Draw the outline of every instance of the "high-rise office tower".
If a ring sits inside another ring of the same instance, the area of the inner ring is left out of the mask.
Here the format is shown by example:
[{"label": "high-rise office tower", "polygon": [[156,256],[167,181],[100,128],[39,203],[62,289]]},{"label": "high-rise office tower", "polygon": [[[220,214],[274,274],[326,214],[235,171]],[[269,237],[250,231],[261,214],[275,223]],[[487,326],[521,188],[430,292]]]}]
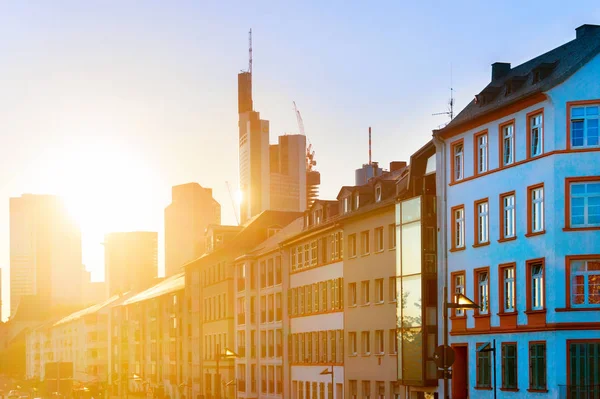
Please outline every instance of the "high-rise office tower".
[{"label": "high-rise office tower", "polygon": [[304,211],[307,207],[306,184],[307,183],[306,162],[306,136],[297,134],[295,135],[286,135],[278,137],[278,144],[270,145],[270,209],[286,211]]},{"label": "high-rise office tower", "polygon": [[140,290],[148,287],[154,282],[158,275],[158,261],[157,256],[158,236],[157,232],[116,232],[105,235],[104,247],[105,251],[105,264],[107,289],[109,296],[134,290]]},{"label": "high-rise office tower", "polygon": [[72,304],[81,302],[81,278],[82,260],[81,233],[78,224],[69,216],[62,200],[57,196],[24,194],[20,197],[10,199],[10,307],[12,316],[18,307],[20,299],[24,296],[37,296],[42,303],[50,305]]},{"label": "high-rise office tower", "polygon": [[165,276],[168,277],[181,272],[184,264],[200,257],[205,251],[205,231],[210,224],[221,224],[221,205],[212,197],[212,189],[204,188],[197,183],[189,183],[172,187],[172,202],[164,210],[165,230]]}]

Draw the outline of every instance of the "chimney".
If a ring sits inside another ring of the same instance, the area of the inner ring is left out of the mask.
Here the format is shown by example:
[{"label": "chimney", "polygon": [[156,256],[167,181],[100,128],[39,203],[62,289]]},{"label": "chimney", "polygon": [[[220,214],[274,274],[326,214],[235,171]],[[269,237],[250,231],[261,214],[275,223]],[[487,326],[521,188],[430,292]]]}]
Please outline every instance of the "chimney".
[{"label": "chimney", "polygon": [[600,25],[584,24],[577,28],[576,29],[576,39],[579,39],[586,36],[594,35],[600,33]]},{"label": "chimney", "polygon": [[407,163],[406,161],[393,161],[391,162],[390,163],[390,172],[393,172],[401,169],[405,167],[406,167]]},{"label": "chimney", "polygon": [[500,62],[496,62],[492,64],[492,81],[493,81],[502,77],[506,75],[510,72],[511,68],[511,64],[509,63]]}]

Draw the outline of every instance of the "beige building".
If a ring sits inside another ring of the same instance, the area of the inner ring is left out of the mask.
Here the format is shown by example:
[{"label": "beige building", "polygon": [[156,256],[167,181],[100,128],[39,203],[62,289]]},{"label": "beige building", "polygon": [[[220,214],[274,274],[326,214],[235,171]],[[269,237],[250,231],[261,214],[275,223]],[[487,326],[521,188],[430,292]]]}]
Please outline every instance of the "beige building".
[{"label": "beige building", "polygon": [[183,265],[200,257],[205,251],[205,230],[210,224],[221,224],[221,205],[212,197],[212,189],[202,187],[197,183],[188,183],[172,187],[172,202],[164,210],[165,234],[165,277],[183,272]]},{"label": "beige building", "polygon": [[139,291],[149,287],[155,283],[158,275],[158,236],[156,232],[116,232],[105,235],[104,247],[105,251],[105,279],[109,296],[130,291]]},{"label": "beige building", "polygon": [[397,296],[395,211],[396,181],[404,169],[402,168],[372,179],[365,185],[353,187],[343,187],[338,195],[338,199],[342,205],[342,214],[338,220],[343,226],[345,241],[345,256],[343,268],[345,300],[344,307],[344,324],[346,348],[344,362],[346,398],[400,398],[400,388],[397,383],[397,362],[396,311]]},{"label": "beige building", "polygon": [[63,202],[59,197],[48,195],[39,195],[25,194],[17,198],[10,198],[10,302],[11,316],[13,316],[23,296],[36,295],[47,305],[59,305],[81,303],[81,294],[80,290],[82,271],[82,256],[80,228],[68,214]]},{"label": "beige building", "polygon": [[235,322],[236,326],[235,343],[235,352],[240,356],[235,360],[238,398],[257,398],[261,397],[290,398],[289,384],[283,383],[289,380],[288,355],[285,337],[289,337],[289,327],[286,309],[289,272],[289,252],[278,244],[284,240],[301,232],[304,218],[300,217],[244,255],[236,259],[235,274]]},{"label": "beige building", "polygon": [[235,317],[235,300],[236,292],[234,286],[235,259],[249,252],[262,242],[301,215],[297,212],[264,211],[242,226],[210,226],[207,232],[207,252],[200,258],[186,265],[186,300],[191,308],[186,325],[189,333],[185,350],[188,354],[187,384],[191,387],[190,395],[195,398],[199,395],[213,398],[232,397],[235,389],[235,374],[233,357],[224,355],[229,351],[234,351],[236,330]]}]

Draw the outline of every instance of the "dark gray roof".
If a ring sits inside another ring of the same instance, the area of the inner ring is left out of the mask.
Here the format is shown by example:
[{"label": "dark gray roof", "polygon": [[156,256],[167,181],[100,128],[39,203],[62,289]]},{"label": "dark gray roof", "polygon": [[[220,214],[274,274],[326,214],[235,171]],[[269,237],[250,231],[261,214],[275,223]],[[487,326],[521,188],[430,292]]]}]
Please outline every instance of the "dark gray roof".
[{"label": "dark gray roof", "polygon": [[[545,92],[562,83],[593,58],[600,53],[600,26],[594,25],[583,25],[577,29],[577,38],[544,54],[513,68],[505,75],[492,81],[482,92],[488,91],[492,92],[499,91],[494,98],[482,105],[473,100],[445,127],[433,132],[439,134],[489,113],[536,94]],[[555,65],[546,78],[534,83],[534,70],[541,66],[551,66]],[[521,78],[525,78],[521,86],[515,89],[512,93],[505,95],[505,84],[512,79],[517,81]]]}]

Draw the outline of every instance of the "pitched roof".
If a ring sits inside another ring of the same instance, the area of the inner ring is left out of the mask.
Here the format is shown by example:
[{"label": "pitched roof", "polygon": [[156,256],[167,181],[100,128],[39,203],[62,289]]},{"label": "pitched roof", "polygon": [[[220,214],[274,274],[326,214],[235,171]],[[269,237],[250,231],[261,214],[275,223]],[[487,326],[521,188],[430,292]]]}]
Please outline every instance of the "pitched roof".
[{"label": "pitched roof", "polygon": [[139,302],[158,297],[171,293],[185,289],[185,272],[182,272],[167,278],[159,283],[127,299],[123,303],[124,306]]},{"label": "pitched roof", "polygon": [[[600,26],[592,25],[583,25],[577,29],[577,38],[554,49],[513,68],[499,78],[493,80],[484,88],[483,92],[495,93],[494,97],[484,104],[478,104],[474,98],[445,128],[434,131],[434,135],[441,134],[465,123],[526,98],[545,92],[562,83],[593,58],[600,53]],[[534,70],[539,67],[548,67],[553,69],[546,78],[534,82]],[[507,82],[519,80],[520,86],[506,96],[503,89]]]},{"label": "pitched roof", "polygon": [[268,252],[278,247],[280,243],[293,236],[301,232],[304,225],[304,217],[299,217],[286,226],[278,232],[266,240],[261,243],[251,251],[247,254],[257,256]]},{"label": "pitched roof", "polygon": [[53,324],[53,327],[80,319],[80,318],[97,313],[97,312],[119,300],[123,296],[115,295],[107,300],[76,312],[69,315],[59,320]]}]

